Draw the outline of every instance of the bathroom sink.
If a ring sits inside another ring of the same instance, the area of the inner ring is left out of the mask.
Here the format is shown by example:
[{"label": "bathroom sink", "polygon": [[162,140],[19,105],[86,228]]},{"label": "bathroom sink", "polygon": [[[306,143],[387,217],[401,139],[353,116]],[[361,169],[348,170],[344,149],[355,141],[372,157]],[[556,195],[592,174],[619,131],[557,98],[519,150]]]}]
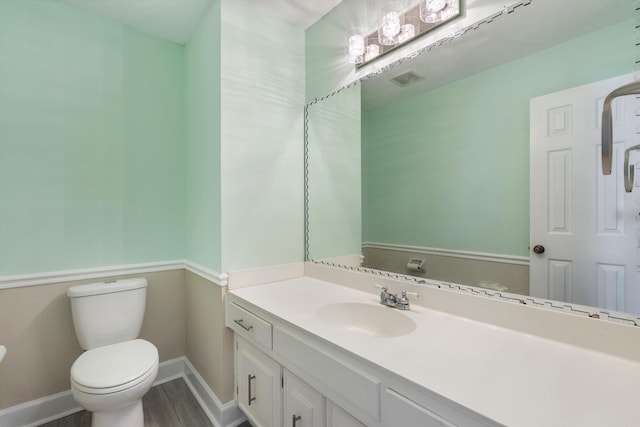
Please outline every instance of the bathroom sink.
[{"label": "bathroom sink", "polygon": [[414,320],[399,310],[380,305],[367,304],[361,303],[336,303],[323,306],[316,313],[316,318],[326,326],[334,327],[341,332],[360,336],[381,337],[395,337],[405,335],[413,331],[416,327]]}]

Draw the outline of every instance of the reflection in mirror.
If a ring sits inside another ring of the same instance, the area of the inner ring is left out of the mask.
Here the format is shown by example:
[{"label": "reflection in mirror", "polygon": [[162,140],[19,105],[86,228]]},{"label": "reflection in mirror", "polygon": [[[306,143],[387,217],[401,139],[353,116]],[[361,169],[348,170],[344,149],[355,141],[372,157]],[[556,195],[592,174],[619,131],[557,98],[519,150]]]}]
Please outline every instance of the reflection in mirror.
[{"label": "reflection in mirror", "polygon": [[308,218],[313,218],[312,224],[307,221],[306,240],[306,259],[340,259],[360,252],[361,236],[361,149],[360,145],[361,135],[360,85],[356,84],[307,107],[306,133],[308,141],[323,141],[319,144],[309,144],[306,148],[306,194],[313,194],[313,198],[307,197],[306,213]]},{"label": "reflection in mirror", "polygon": [[[640,205],[640,189],[624,197],[620,157],[635,135],[635,97],[614,104],[614,114],[632,130],[613,127],[619,174],[609,178],[596,174],[599,122],[597,118],[603,99],[618,83],[631,81],[635,57],[634,0],[567,2],[533,0],[529,3],[395,66],[352,87],[308,106],[308,202],[307,230],[308,258],[357,266],[363,254],[362,266],[401,274],[640,314],[640,295],[633,289],[638,281],[640,224],[633,213]],[[579,152],[568,145],[569,133],[579,141],[588,141],[589,147]],[[392,80],[410,73],[417,75],[416,83],[403,86]],[[616,258],[614,247],[624,241],[625,260]],[[595,236],[579,240],[580,228]],[[554,146],[547,149],[539,148],[547,137]],[[539,202],[539,188],[545,191],[547,203]],[[535,244],[545,247],[544,253],[532,253]],[[604,243],[597,237],[609,233],[613,238]],[[550,227],[559,217],[565,228]],[[632,154],[631,162],[640,162],[640,154]],[[569,244],[557,239],[571,235]],[[354,105],[355,96],[360,96],[361,104]],[[357,132],[352,120],[360,119]],[[569,254],[558,251],[564,244]],[[588,163],[593,171],[580,169]],[[542,227],[542,234],[529,227]]]}]

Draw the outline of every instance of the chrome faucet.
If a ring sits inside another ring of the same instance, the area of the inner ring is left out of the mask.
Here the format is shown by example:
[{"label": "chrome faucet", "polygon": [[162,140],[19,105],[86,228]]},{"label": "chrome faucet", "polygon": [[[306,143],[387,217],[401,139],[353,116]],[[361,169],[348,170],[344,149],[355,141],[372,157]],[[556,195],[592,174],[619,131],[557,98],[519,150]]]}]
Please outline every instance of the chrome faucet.
[{"label": "chrome faucet", "polygon": [[381,291],[380,296],[380,304],[395,308],[402,310],[410,310],[410,305],[406,290],[402,290],[400,298],[395,294],[389,292],[388,287],[384,286]]}]

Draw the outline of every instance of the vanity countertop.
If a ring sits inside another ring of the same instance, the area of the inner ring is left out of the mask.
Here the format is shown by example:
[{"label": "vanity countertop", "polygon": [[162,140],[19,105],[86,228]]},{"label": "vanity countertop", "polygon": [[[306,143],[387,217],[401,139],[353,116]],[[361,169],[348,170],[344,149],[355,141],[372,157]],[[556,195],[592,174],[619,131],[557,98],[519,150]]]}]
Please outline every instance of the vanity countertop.
[{"label": "vanity countertop", "polygon": [[337,329],[318,319],[317,311],[328,304],[357,302],[379,306],[377,295],[307,277],[229,291],[234,295],[275,317],[331,343],[357,356],[504,425],[511,426],[636,426],[640,417],[640,364],[629,360],[461,317],[413,304],[410,311],[401,312],[415,321],[417,327],[405,335],[394,337],[367,336]]}]

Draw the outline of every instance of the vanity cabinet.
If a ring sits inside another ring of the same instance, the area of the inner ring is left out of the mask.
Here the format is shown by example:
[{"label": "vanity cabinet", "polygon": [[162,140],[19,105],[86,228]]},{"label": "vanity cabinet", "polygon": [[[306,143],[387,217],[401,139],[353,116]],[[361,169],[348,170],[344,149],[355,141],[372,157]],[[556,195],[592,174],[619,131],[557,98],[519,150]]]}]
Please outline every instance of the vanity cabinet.
[{"label": "vanity cabinet", "polygon": [[270,319],[268,314],[249,306],[241,306],[242,300],[227,298],[226,325],[235,331],[236,353],[236,398],[239,406],[255,427],[448,427],[458,426],[473,427],[500,425],[453,402],[445,400],[425,389],[417,387],[403,378],[383,372],[375,366],[319,339],[313,335],[292,327],[275,319]]}]

